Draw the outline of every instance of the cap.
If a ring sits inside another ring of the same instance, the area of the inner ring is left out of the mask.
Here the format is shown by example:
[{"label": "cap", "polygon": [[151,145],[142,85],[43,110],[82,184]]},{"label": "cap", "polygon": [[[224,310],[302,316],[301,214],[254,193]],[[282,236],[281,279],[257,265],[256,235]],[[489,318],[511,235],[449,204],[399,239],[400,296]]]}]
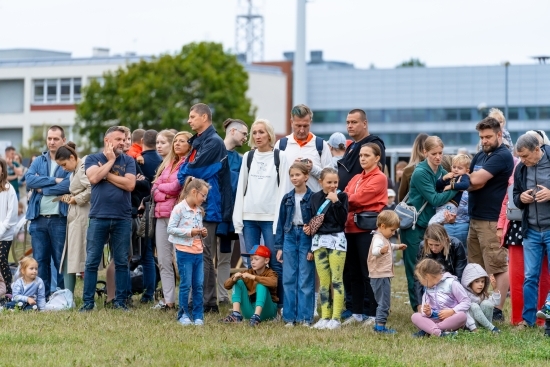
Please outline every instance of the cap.
[{"label": "cap", "polygon": [[396,195],[395,191],[392,189],[388,189],[387,192],[387,196],[390,197],[395,197]]},{"label": "cap", "polygon": [[336,132],[332,134],[327,142],[329,146],[333,147],[334,148],[339,148],[340,144],[344,145],[345,148],[346,144],[346,140],[345,136],[341,133],[340,132]]},{"label": "cap", "polygon": [[267,258],[270,258],[271,254],[271,252],[268,247],[267,247],[263,245],[255,245],[251,250],[250,252],[245,254],[241,254],[241,256],[248,257],[255,255]]}]

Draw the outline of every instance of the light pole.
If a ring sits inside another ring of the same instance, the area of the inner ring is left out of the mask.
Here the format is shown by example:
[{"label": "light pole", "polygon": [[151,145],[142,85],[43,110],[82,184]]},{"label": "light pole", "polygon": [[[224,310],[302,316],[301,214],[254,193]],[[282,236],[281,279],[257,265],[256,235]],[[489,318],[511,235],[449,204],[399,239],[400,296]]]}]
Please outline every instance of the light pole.
[{"label": "light pole", "polygon": [[507,122],[508,120],[508,68],[510,64],[511,63],[507,61],[504,63],[505,69],[505,118]]},{"label": "light pole", "polygon": [[300,104],[307,104],[307,74],[305,57],[306,39],[306,0],[297,0],[296,46],[293,63],[293,105]]}]

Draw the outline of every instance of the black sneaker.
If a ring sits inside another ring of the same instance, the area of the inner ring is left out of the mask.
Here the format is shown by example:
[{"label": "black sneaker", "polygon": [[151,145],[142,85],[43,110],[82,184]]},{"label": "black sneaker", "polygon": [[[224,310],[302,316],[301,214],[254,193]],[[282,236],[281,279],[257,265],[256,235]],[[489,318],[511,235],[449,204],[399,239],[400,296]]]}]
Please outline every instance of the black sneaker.
[{"label": "black sneaker", "polygon": [[249,324],[251,327],[255,327],[259,325],[261,323],[260,316],[254,313],[250,319]]},{"label": "black sneaker", "polygon": [[217,305],[213,306],[204,306],[204,313],[215,313],[220,314],[219,309]]},{"label": "black sneaker", "polygon": [[128,312],[130,311],[126,304],[122,303],[114,303],[113,305],[113,309],[123,311]]},{"label": "black sneaker", "polygon": [[493,309],[493,321],[497,321],[502,322],[504,321],[504,315],[502,310],[495,307]]},{"label": "black sneaker", "polygon": [[83,313],[86,312],[90,312],[94,310],[95,304],[91,303],[93,304],[84,304],[79,310],[79,312]]},{"label": "black sneaker", "polygon": [[429,336],[429,334],[428,334],[424,331],[423,330],[419,330],[418,332],[412,334],[412,336],[416,338],[420,338]]}]

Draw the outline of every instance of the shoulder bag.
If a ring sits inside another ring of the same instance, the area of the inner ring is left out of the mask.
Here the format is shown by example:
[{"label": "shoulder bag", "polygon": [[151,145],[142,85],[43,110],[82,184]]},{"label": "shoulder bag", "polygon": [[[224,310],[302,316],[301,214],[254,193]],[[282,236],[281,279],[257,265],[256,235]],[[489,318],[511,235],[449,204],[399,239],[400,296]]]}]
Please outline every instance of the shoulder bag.
[{"label": "shoulder bag", "polygon": [[409,197],[410,191],[402,201],[398,204],[394,210],[400,219],[400,229],[405,230],[411,228],[414,230],[418,218],[425,208],[427,204],[427,200],[418,212],[415,207],[406,203],[406,202]]},{"label": "shoulder bag", "polygon": [[[331,202],[331,200],[327,199],[326,199],[324,203],[320,206],[316,214],[310,221],[308,224],[310,228],[310,234],[311,236],[315,235],[323,223],[325,214],[328,209]],[[340,193],[342,191],[338,190],[337,189],[336,193]]]},{"label": "shoulder bag", "polygon": [[508,197],[507,207],[506,211],[507,219],[511,221],[521,221],[523,212],[521,209],[517,208],[513,200],[513,192],[514,184],[513,184],[508,187],[507,191]]},{"label": "shoulder bag", "polygon": [[156,219],[154,215],[155,211],[154,190],[151,194],[149,201],[145,203],[145,210],[142,217],[141,217],[137,231],[137,236],[144,238],[153,238],[155,235],[155,231]]}]

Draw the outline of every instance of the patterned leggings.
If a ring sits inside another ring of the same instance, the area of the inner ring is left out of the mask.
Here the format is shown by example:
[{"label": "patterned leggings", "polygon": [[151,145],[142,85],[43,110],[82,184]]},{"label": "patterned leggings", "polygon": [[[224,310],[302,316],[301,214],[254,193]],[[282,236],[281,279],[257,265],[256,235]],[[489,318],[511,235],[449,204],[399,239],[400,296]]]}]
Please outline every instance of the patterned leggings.
[{"label": "patterned leggings", "polygon": [[[324,319],[340,319],[344,303],[343,272],[346,256],[346,252],[324,248],[319,248],[314,253],[316,269],[319,277],[320,285],[319,290],[321,301],[321,306],[322,312],[321,317]],[[331,314],[329,302],[330,294],[330,289],[331,283],[333,290],[333,305]]]},{"label": "patterned leggings", "polygon": [[6,284],[6,294],[12,294],[11,284],[12,282],[12,276],[11,271],[9,266],[8,257],[12,241],[0,241],[0,270]]},{"label": "patterned leggings", "polygon": [[495,326],[492,323],[493,311],[494,305],[491,301],[485,300],[480,304],[472,303],[468,312],[470,316],[472,316],[474,320],[482,326],[489,330],[493,330]]}]

